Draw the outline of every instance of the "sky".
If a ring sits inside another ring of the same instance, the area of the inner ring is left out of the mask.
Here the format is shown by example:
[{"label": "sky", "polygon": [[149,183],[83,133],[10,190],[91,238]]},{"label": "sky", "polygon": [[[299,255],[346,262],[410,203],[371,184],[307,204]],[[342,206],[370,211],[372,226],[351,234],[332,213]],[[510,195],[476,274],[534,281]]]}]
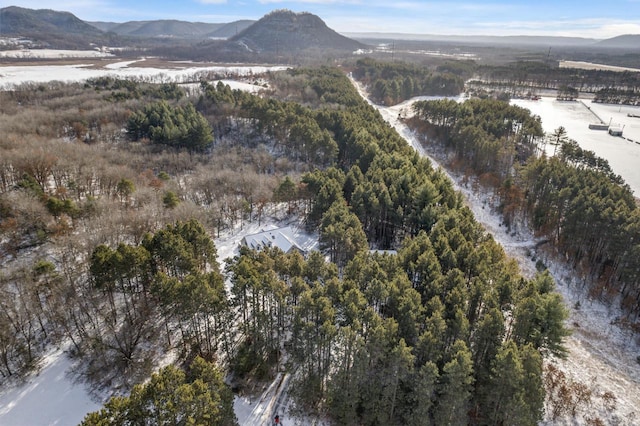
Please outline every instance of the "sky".
[{"label": "sky", "polygon": [[30,0],[0,0],[2,6],[12,5],[35,9],[52,9],[72,12],[82,20],[121,22],[137,20],[173,19],[202,22],[225,23],[241,19],[258,19],[275,9],[287,9],[297,12],[309,12],[317,15],[325,21],[329,27],[341,33],[370,32],[451,35],[535,35],[583,37],[603,39],[625,34],[640,34],[640,0],[510,0],[473,0],[431,1],[405,0],[308,0],[296,1],[274,0]]}]

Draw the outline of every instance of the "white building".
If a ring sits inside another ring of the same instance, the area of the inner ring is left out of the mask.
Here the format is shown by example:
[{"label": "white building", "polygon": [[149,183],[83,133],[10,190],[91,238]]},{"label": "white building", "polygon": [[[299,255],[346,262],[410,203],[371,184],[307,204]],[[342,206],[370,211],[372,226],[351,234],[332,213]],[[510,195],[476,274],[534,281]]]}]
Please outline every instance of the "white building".
[{"label": "white building", "polygon": [[295,250],[304,255],[305,251],[297,244],[292,228],[289,226],[284,227],[245,236],[241,241],[241,244],[255,250],[260,250],[265,247],[277,247],[285,253],[289,253]]},{"label": "white building", "polygon": [[609,134],[613,136],[620,136],[620,138],[623,134],[623,128],[622,128],[618,126],[610,126],[608,130]]}]

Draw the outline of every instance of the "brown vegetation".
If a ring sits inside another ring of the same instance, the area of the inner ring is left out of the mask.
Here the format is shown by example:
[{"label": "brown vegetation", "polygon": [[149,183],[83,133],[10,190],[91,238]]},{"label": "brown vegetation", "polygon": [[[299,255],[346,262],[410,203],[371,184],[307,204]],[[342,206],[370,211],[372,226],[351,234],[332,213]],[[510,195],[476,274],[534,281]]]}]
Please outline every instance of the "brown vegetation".
[{"label": "brown vegetation", "polygon": [[[261,219],[282,175],[293,169],[304,170],[297,162],[274,156],[271,149],[262,144],[269,141],[248,133],[248,128],[237,127],[220,139],[214,130],[215,145],[211,150],[200,153],[128,140],[124,129],[131,113],[163,96],[162,87],[132,82],[118,86],[113,82],[90,81],[86,84],[30,84],[0,94],[0,256],[3,266],[0,283],[3,313],[0,317],[0,377],[10,377],[30,369],[48,343],[71,337],[77,355],[89,354],[86,375],[108,386],[121,369],[109,370],[119,362],[116,356],[95,364],[101,349],[78,340],[78,336],[92,336],[90,329],[98,330],[99,324],[86,323],[86,314],[103,310],[99,301],[87,296],[93,293],[86,274],[91,253],[101,244],[114,247],[121,243],[139,244],[147,234],[179,220],[196,219],[213,234],[240,221]],[[136,352],[137,363],[126,365],[134,382],[148,373],[153,352]],[[35,276],[30,263],[46,262],[46,277]],[[159,332],[145,321],[138,324],[148,339]],[[181,101],[169,99],[172,104],[189,104],[183,93]],[[47,281],[43,288],[33,285],[32,280]],[[130,358],[134,347],[130,346],[127,353]],[[164,93],[174,94],[178,87]],[[210,121],[224,119],[219,115]]]}]

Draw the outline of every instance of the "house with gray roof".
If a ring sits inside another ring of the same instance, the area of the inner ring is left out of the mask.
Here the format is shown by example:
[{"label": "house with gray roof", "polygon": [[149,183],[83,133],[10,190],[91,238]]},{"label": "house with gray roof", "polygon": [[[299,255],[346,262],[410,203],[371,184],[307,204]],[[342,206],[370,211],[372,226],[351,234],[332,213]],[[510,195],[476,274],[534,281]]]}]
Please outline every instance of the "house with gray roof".
[{"label": "house with gray roof", "polygon": [[279,228],[245,236],[241,241],[241,244],[255,250],[260,250],[266,247],[277,247],[285,253],[290,253],[295,250],[304,255],[305,252],[296,241],[293,230],[289,225],[285,227]]}]

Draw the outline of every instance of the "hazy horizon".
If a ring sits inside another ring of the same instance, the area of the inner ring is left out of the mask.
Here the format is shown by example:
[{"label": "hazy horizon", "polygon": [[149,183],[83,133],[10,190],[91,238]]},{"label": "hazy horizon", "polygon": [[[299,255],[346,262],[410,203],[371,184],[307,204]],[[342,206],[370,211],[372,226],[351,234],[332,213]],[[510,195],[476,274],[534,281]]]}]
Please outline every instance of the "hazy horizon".
[{"label": "hazy horizon", "polygon": [[375,0],[304,0],[300,1],[262,0],[235,1],[231,0],[186,0],[182,2],[141,0],[136,1],[114,0],[59,0],[54,5],[48,0],[16,0],[4,6],[17,6],[35,9],[52,9],[69,12],[86,21],[122,22],[136,20],[172,19],[199,22],[225,23],[243,19],[256,20],[275,9],[288,9],[298,12],[308,12],[318,15],[333,29],[342,33],[386,33],[449,36],[455,35],[500,36],[554,36],[604,39],[626,34],[640,34],[640,0],[582,1],[557,2],[548,0],[530,1],[509,1],[501,0],[474,2],[469,1],[429,2],[407,0],[399,2]]}]

